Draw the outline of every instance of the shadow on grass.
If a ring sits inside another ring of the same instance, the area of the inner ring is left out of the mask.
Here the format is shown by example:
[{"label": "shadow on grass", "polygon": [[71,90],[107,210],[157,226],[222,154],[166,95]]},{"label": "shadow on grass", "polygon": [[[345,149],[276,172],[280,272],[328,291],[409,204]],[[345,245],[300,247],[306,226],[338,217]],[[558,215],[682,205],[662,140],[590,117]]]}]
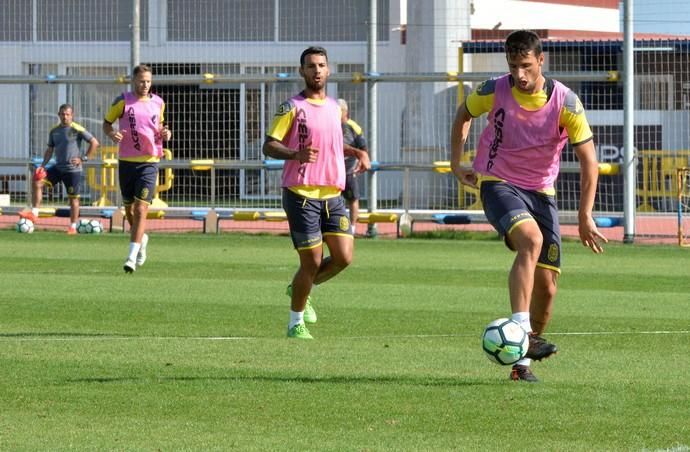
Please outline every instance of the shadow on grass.
[{"label": "shadow on grass", "polygon": [[0,338],[67,338],[65,339],[74,338],[123,338],[138,337],[136,336],[122,334],[102,333],[89,333],[67,332],[18,332],[16,333],[0,333]]},{"label": "shadow on grass", "polygon": [[495,382],[476,378],[469,378],[461,376],[455,377],[415,377],[402,375],[398,376],[382,376],[348,375],[316,377],[312,376],[247,375],[201,376],[197,377],[189,376],[167,377],[97,377],[70,379],[66,380],[67,383],[85,383],[106,384],[159,382],[195,382],[199,381],[234,382],[242,382],[295,383],[318,384],[343,384],[347,385],[358,384],[377,384],[386,385],[390,384],[416,386],[435,387],[456,387],[490,385],[495,385]]}]

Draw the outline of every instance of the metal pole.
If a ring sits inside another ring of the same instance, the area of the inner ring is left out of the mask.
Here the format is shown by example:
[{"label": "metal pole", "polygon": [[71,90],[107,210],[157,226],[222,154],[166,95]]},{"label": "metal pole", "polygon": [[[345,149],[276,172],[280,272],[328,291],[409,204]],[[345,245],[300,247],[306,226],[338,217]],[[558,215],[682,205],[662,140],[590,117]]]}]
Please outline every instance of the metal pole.
[{"label": "metal pole", "polygon": [[[368,95],[368,133],[369,137],[368,144],[369,156],[371,161],[377,161],[377,103],[376,82],[372,81],[367,81]],[[377,64],[377,0],[369,0],[370,7],[369,18],[368,41],[368,73],[375,73]],[[376,211],[377,207],[377,175],[375,171],[369,172],[368,209],[370,213]],[[369,223],[367,233],[371,237],[375,237],[377,233],[376,223]]]},{"label": "metal pole", "polygon": [[140,0],[132,0],[133,4],[132,14],[131,35],[131,55],[130,59],[131,69],[140,64]]},{"label": "metal pole", "polygon": [[624,0],[624,70],[624,151],[623,155],[624,185],[624,243],[633,243],[635,232],[636,196],[636,169],[635,164],[636,160],[634,144],[634,67],[635,63],[634,54],[633,13],[633,0]]}]

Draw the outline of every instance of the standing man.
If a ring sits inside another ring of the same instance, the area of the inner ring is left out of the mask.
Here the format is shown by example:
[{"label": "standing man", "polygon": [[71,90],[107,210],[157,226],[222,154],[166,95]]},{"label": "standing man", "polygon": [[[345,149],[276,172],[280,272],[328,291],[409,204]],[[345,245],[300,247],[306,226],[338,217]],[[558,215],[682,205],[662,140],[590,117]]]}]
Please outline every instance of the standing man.
[{"label": "standing man", "polygon": [[[458,109],[451,133],[451,168],[460,183],[479,189],[487,220],[504,237],[507,247],[517,253],[509,275],[509,289],[512,317],[530,333],[529,349],[525,358],[514,365],[510,375],[511,380],[538,381],[530,369],[531,360],[541,360],[556,352],[558,348],[541,337],[551,318],[560,270],[561,242],[555,191],[555,180],[559,172],[561,151],[568,139],[580,161],[581,189],[578,223],[581,243],[596,253],[603,253],[601,242],[608,241],[597,229],[592,217],[598,177],[598,166],[592,134],[579,97],[558,81],[545,78],[542,73],[544,59],[540,38],[533,31],[519,30],[510,34],[505,43],[506,57],[510,73],[481,84]],[[459,166],[472,119],[488,112],[488,124],[481,135],[472,169]]]},{"label": "standing man", "polygon": [[[283,189],[282,204],[287,216],[292,240],[299,256],[300,264],[287,291],[291,299],[291,308],[287,334],[289,338],[313,339],[304,322],[316,323],[316,313],[311,305],[310,296],[313,285],[323,283],[338,274],[351,263],[353,255],[353,237],[341,193],[345,186],[344,154],[351,154],[358,158],[357,171],[363,171],[371,167],[366,152],[350,149],[344,152],[340,108],[335,100],[326,96],[326,84],[330,74],[326,49],[319,47],[309,47],[301,54],[299,72],[305,83],[305,90],[280,105],[263,145],[263,152],[266,156],[285,161],[281,184]],[[329,256],[323,256],[323,241],[329,249]]]},{"label": "standing man", "polygon": [[[359,187],[359,181],[358,174],[354,171],[357,165],[358,159],[352,156],[346,156],[345,160],[346,176],[346,182],[343,196],[347,203],[350,215],[350,220],[353,236],[355,232],[358,219],[360,194]],[[341,98],[337,102],[341,109],[341,116],[343,137],[344,145],[353,147],[368,153],[366,140],[364,138],[362,129],[354,120],[349,117],[349,110],[347,102]]]},{"label": "standing man", "polygon": [[[67,191],[70,207],[70,225],[66,233],[71,235],[77,233],[76,227],[79,216],[80,204],[80,186],[83,173],[82,163],[88,160],[94,153],[99,145],[98,140],[88,131],[84,127],[73,121],[73,107],[69,104],[64,104],[59,107],[58,114],[60,122],[50,130],[47,147],[41,165],[36,168],[32,183],[32,210],[18,213],[20,217],[29,219],[35,223],[38,217],[40,204],[42,200],[44,185],[53,186],[59,182],[63,183]],[[44,168],[55,153],[56,164],[49,169]],[[85,154],[80,153],[82,142],[88,142],[89,146]]]},{"label": "standing man", "polygon": [[[132,77],[133,91],[124,93],[116,98],[104,118],[103,131],[111,140],[119,145],[118,164],[119,182],[127,219],[130,225],[130,239],[129,252],[123,267],[126,273],[133,273],[137,266],[141,266],[146,262],[148,237],[145,231],[148,208],[153,198],[156,187],[158,172],[158,164],[163,153],[163,141],[171,140],[172,132],[164,124],[165,103],[160,97],[150,92],[152,84],[152,69],[145,65],[139,65],[134,68]],[[113,128],[114,121],[118,121],[118,131]]]}]

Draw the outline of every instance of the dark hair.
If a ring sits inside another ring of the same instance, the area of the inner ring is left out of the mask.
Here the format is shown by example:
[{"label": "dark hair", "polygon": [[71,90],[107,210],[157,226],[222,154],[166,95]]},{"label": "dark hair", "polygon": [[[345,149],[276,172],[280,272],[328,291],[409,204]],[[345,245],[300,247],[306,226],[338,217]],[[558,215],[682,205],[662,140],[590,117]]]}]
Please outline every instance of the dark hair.
[{"label": "dark hair", "polygon": [[73,110],[73,106],[71,104],[67,103],[66,103],[59,106],[58,113],[64,110],[68,109]]},{"label": "dark hair", "polygon": [[322,47],[318,46],[311,46],[303,51],[300,57],[300,66],[304,66],[306,56],[315,54],[324,56],[328,62],[328,57],[326,49]]},{"label": "dark hair", "polygon": [[517,30],[510,33],[506,39],[505,46],[505,51],[508,56],[526,56],[531,51],[533,51],[534,56],[539,56],[542,52],[542,45],[539,36],[534,32],[530,30]]},{"label": "dark hair", "polygon": [[153,73],[152,72],[152,70],[150,66],[144,64],[140,64],[136,66],[135,66],[132,71],[133,77],[135,77],[139,74],[145,72]]}]

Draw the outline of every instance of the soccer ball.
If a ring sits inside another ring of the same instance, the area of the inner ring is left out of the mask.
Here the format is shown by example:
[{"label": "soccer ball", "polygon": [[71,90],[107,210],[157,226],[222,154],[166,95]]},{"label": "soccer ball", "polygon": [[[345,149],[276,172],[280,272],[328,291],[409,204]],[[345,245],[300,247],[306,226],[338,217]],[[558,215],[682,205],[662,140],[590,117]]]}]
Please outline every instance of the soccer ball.
[{"label": "soccer ball", "polygon": [[98,220],[80,219],[77,225],[77,232],[81,234],[100,234],[103,230],[103,226]]},{"label": "soccer ball", "polygon": [[20,233],[33,233],[34,231],[34,224],[31,220],[24,218],[20,218],[18,222],[16,224],[16,231]]},{"label": "soccer ball", "polygon": [[482,347],[488,358],[493,362],[502,365],[511,365],[522,359],[526,355],[529,344],[529,338],[528,334],[519,323],[511,319],[505,318],[500,318],[489,323],[485,329],[482,338]]}]

